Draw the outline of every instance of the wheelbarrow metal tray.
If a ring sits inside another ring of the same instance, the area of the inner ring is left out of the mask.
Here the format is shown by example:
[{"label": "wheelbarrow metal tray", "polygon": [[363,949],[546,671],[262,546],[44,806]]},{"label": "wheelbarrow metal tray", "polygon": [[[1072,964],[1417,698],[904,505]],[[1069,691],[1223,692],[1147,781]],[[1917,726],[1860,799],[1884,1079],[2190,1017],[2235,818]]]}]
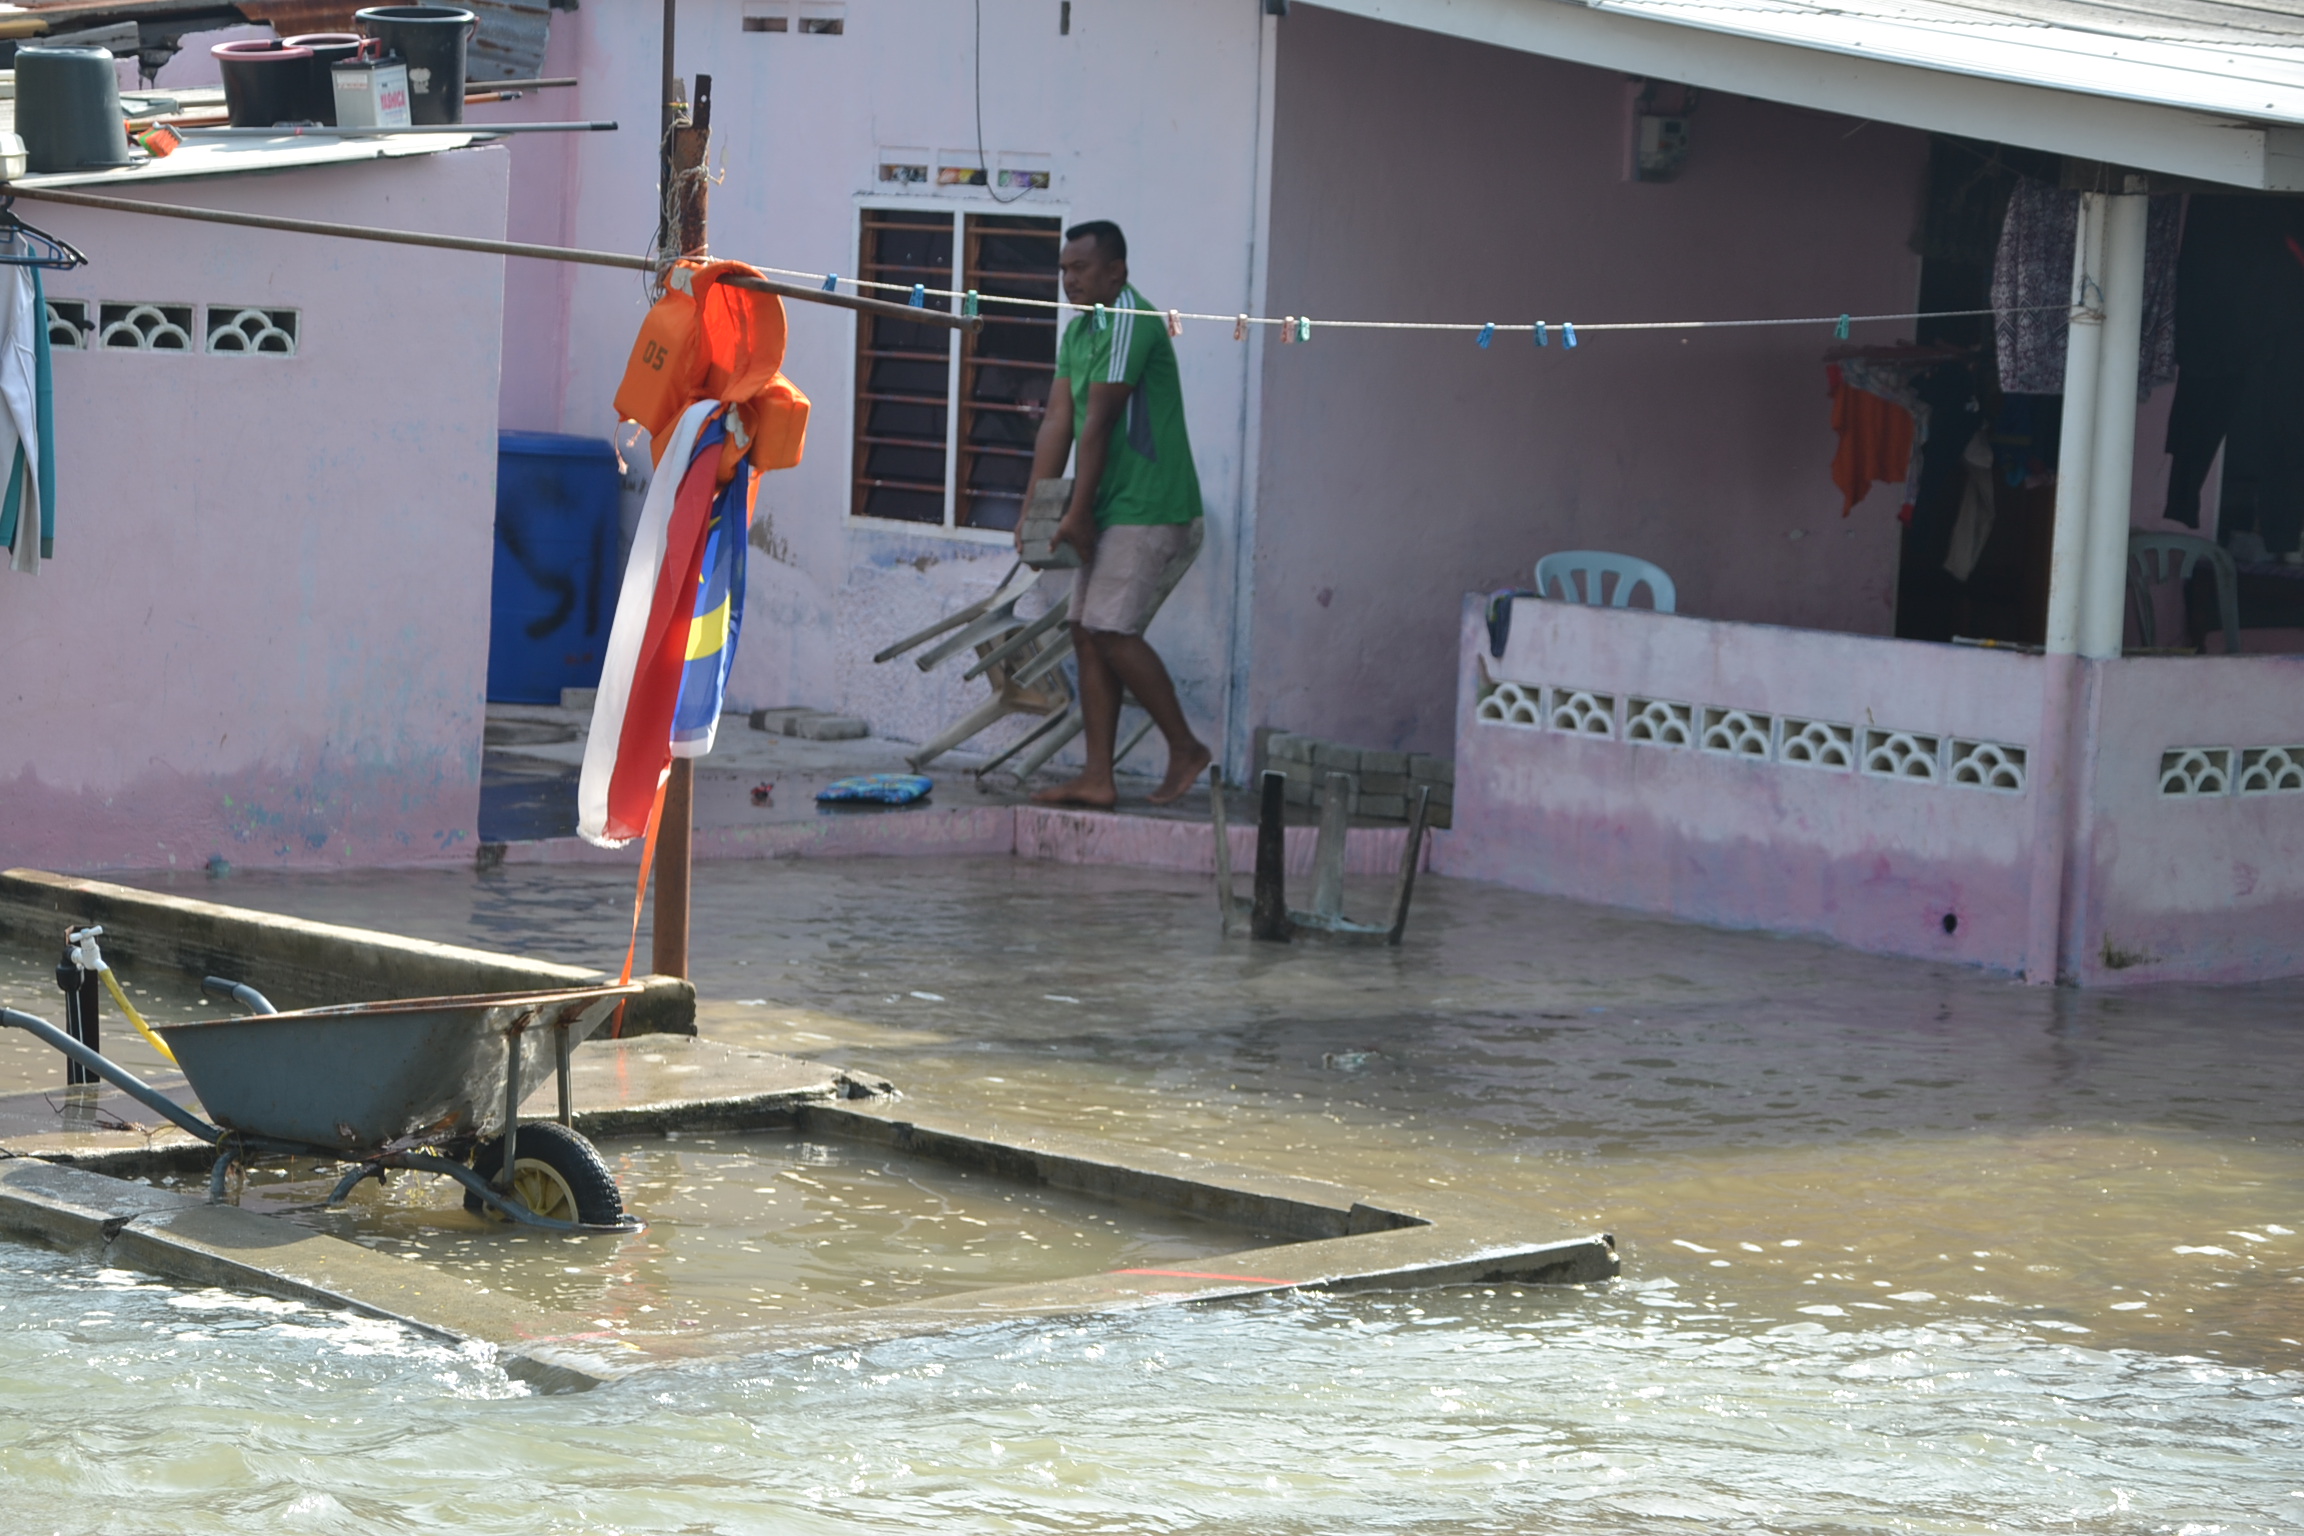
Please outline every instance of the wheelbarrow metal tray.
[{"label": "wheelbarrow metal tray", "polygon": [[598,1030],[621,1000],[640,993],[636,983],[570,990],[381,1001],[159,1026],[201,1105],[214,1123],[241,1134],[353,1154],[371,1153],[391,1144],[497,1134],[505,1124],[509,1035],[519,1031],[522,1093],[555,1073],[555,1026],[565,1023],[571,1047]]}]

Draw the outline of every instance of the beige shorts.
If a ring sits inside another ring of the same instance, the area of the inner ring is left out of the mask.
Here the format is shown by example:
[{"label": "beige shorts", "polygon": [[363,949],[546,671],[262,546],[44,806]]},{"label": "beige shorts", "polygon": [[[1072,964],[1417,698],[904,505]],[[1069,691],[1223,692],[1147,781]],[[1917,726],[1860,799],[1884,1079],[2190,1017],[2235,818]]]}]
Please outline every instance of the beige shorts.
[{"label": "beige shorts", "polygon": [[1140,635],[1199,552],[1204,522],[1197,518],[1189,524],[1117,525],[1101,530],[1093,557],[1077,569],[1074,578],[1070,622],[1095,632]]}]

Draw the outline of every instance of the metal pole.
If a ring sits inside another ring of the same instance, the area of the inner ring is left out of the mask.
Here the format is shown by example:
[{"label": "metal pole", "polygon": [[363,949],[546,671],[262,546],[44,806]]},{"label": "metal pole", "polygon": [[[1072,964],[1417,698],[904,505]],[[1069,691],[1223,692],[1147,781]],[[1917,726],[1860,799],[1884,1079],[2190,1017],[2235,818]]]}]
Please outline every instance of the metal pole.
[{"label": "metal pole", "polygon": [[2077,653],[2088,550],[2087,531],[2097,412],[2096,400],[2105,327],[2101,281],[2104,274],[2105,198],[2100,194],[2082,193],[2078,216],[2058,477],[2054,507],[2049,598],[2044,649],[2051,654]]},{"label": "metal pole", "polygon": [[571,1051],[568,1020],[562,1018],[554,1027],[556,1081],[558,1097],[558,1122],[565,1127],[572,1127]]},{"label": "metal pole", "polygon": [[[68,934],[66,949],[55,970],[55,981],[64,995],[68,1036],[94,1053],[100,1052],[99,1009],[100,980],[96,972],[80,969]],[[97,1074],[74,1057],[67,1056],[67,1087],[99,1082]]]},{"label": "metal pole", "polygon": [[[94,209],[267,230],[641,271],[655,270],[650,258],[622,253],[406,231],[147,202],[60,188],[35,188],[0,183],[0,191],[17,197]],[[799,301],[882,315],[910,322],[977,332],[983,317],[833,292],[735,272],[720,279],[721,283]]]},{"label": "metal pole", "polygon": [[[670,766],[654,868],[655,901],[652,930],[652,969],[656,974],[686,978],[689,973],[694,764],[691,759],[675,756]],[[667,128],[667,185],[675,195],[667,200],[667,217],[675,220],[684,255],[700,255],[708,248],[706,178],[697,173],[708,160],[710,76],[698,75],[694,119]],[[667,61],[669,52],[672,0],[667,0]]]},{"label": "metal pole", "polygon": [[2128,178],[2132,190],[2098,199],[2103,210],[2102,320],[2095,402],[2096,416],[2088,490],[2087,548],[2078,626],[2078,653],[2089,658],[2117,658],[2122,652],[2135,444],[2145,257],[2149,196],[2143,195],[2140,178]]},{"label": "metal pole", "polygon": [[660,252],[671,248],[673,232],[670,226],[671,191],[675,170],[673,159],[673,131],[678,115],[680,94],[675,69],[677,0],[663,0],[661,56],[661,109],[659,143],[659,223],[655,248]]},{"label": "metal pole", "polygon": [[508,1192],[512,1189],[517,1145],[518,1112],[521,1100],[521,1048],[525,1021],[514,1025],[507,1033],[508,1055],[506,1094],[506,1122],[502,1138],[502,1159],[496,1181],[496,1188]]}]

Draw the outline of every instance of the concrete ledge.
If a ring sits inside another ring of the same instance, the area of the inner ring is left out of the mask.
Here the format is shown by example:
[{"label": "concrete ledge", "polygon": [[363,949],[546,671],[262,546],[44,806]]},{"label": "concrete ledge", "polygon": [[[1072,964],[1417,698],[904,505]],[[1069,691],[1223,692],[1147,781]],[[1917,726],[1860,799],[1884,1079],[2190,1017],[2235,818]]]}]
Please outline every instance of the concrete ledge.
[{"label": "concrete ledge", "polygon": [[[126,969],[142,966],[195,974],[219,974],[250,982],[282,1008],[312,1007],[393,998],[581,987],[608,979],[599,971],[352,927],[322,923],[26,869],[0,870],[0,937],[60,944],[66,925],[102,923],[106,959]],[[694,987],[678,977],[643,977],[645,992],[627,1008],[625,1034],[694,1033]]]}]

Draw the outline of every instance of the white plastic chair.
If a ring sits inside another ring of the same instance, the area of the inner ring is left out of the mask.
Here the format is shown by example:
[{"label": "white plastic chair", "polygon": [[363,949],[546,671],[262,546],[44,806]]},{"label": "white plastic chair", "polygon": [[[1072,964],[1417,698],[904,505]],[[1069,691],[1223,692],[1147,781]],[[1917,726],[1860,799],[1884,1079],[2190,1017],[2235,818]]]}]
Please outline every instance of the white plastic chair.
[{"label": "white plastic chair", "polygon": [[[1535,566],[1535,584],[1540,597],[1584,604],[1629,607],[1633,590],[1644,583],[1649,589],[1652,609],[1661,613],[1675,613],[1676,593],[1673,582],[1661,567],[1636,557],[1600,551],[1564,551],[1545,556]],[[1612,597],[1604,597],[1604,577],[1616,576]],[[1576,578],[1582,576],[1581,592]]]}]

